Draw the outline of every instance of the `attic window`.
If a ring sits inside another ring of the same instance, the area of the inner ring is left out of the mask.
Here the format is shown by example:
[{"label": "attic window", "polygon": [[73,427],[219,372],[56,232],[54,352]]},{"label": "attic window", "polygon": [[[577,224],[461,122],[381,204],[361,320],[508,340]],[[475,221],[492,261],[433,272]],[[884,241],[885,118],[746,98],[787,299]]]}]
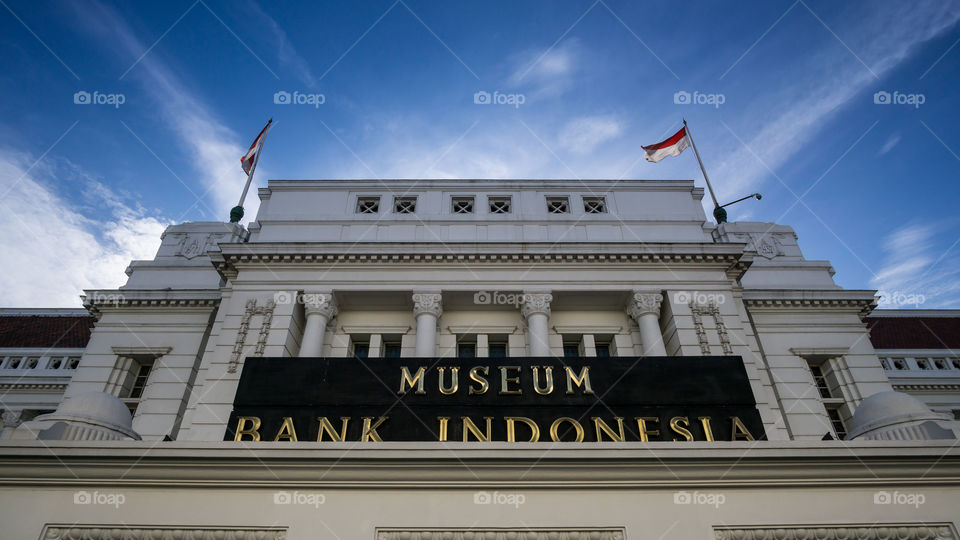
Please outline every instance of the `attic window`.
[{"label": "attic window", "polygon": [[589,214],[598,214],[606,212],[605,201],[604,197],[600,196],[596,197],[583,197],[584,211]]},{"label": "attic window", "polygon": [[395,197],[394,202],[394,212],[400,214],[412,214],[415,212],[417,199],[416,197]]},{"label": "attic window", "polygon": [[463,197],[454,197],[452,200],[452,211],[456,214],[470,214],[474,212],[474,197],[469,197],[465,196]]},{"label": "attic window", "polygon": [[362,214],[377,214],[379,211],[380,196],[375,197],[359,197],[358,200],[356,212]]},{"label": "attic window", "polygon": [[488,200],[490,213],[495,214],[506,214],[511,212],[511,199],[508,195],[504,197],[490,197]]},{"label": "attic window", "polygon": [[555,214],[561,214],[570,212],[569,211],[568,197],[547,197],[547,207],[548,213]]}]

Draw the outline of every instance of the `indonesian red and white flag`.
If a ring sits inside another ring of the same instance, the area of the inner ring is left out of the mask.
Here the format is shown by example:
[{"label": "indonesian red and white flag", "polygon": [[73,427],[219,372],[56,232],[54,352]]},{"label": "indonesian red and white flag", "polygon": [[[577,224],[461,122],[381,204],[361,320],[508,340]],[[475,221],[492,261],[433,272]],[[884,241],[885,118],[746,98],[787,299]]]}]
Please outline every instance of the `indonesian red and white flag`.
[{"label": "indonesian red and white flag", "polygon": [[256,156],[260,150],[266,135],[272,123],[272,118],[258,135],[246,153],[241,159],[241,165],[244,172],[249,175],[252,168],[256,160]]},{"label": "indonesian red and white flag", "polygon": [[677,156],[690,146],[690,140],[685,126],[679,131],[669,138],[661,142],[642,147],[645,152],[645,160],[652,162],[658,162],[668,156]]}]

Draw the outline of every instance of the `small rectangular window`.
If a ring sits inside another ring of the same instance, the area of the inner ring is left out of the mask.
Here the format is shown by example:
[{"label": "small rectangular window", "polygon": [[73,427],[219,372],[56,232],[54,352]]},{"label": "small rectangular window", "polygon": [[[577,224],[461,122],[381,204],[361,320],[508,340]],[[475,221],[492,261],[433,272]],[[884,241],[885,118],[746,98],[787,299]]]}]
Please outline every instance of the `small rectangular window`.
[{"label": "small rectangular window", "polygon": [[601,195],[596,197],[583,197],[584,211],[589,214],[597,214],[606,212],[605,199]]},{"label": "small rectangular window", "polygon": [[813,376],[815,384],[817,387],[822,398],[828,399],[833,397],[831,393],[825,377],[822,370],[821,366],[817,365],[810,365],[810,371]]},{"label": "small rectangular window", "polygon": [[452,197],[452,212],[456,214],[470,214],[474,212],[474,197],[465,196],[461,197]]},{"label": "small rectangular window", "polygon": [[599,358],[610,358],[610,345],[606,343],[598,343],[595,345],[596,355]]},{"label": "small rectangular window", "polygon": [[384,343],[384,358],[400,358],[402,349],[400,343]]},{"label": "small rectangular window", "polygon": [[559,214],[568,213],[569,211],[568,197],[547,197],[547,207],[548,213],[555,214]]},{"label": "small rectangular window", "polygon": [[394,202],[394,212],[400,214],[410,214],[415,213],[416,207],[417,197],[395,197]]},{"label": "small rectangular window", "polygon": [[827,412],[837,439],[843,440],[846,435],[845,427],[840,416],[839,410],[836,408],[828,408]]},{"label": "small rectangular window", "polygon": [[506,343],[490,343],[488,346],[488,358],[508,358],[507,347]]},{"label": "small rectangular window", "polygon": [[580,349],[579,344],[575,343],[565,343],[563,346],[563,354],[564,358],[580,358]]},{"label": "small rectangular window", "polygon": [[377,214],[379,211],[380,196],[372,196],[370,197],[358,197],[356,212],[362,214]]},{"label": "small rectangular window", "polygon": [[507,196],[502,197],[488,197],[489,207],[490,214],[506,214],[511,212],[511,197]]},{"label": "small rectangular window", "polygon": [[129,393],[128,397],[132,399],[138,399],[141,397],[151,370],[153,366],[152,363],[140,363],[138,364],[134,380]]},{"label": "small rectangular window", "polygon": [[359,359],[365,359],[369,357],[369,344],[361,342],[359,343],[353,343],[353,357]]},{"label": "small rectangular window", "polygon": [[459,358],[476,358],[476,345],[473,343],[460,343],[457,347],[457,353]]}]

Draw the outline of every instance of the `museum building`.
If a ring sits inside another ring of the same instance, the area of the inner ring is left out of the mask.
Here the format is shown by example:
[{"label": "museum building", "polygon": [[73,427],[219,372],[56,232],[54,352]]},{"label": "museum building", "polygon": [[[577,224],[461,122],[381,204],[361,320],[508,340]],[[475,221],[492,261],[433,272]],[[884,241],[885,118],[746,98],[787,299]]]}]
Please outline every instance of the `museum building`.
[{"label": "museum building", "polygon": [[878,310],[876,291],[839,288],[829,262],[805,259],[792,228],[774,223],[708,221],[702,207],[703,190],[680,180],[274,180],[259,191],[260,209],[251,223],[192,222],[169,226],[153,261],[131,261],[126,284],[118,289],[84,291],[84,310],[0,310],[0,409],[0,505],[5,538],[76,539],[596,539],[957,539],[960,522],[960,311]]}]

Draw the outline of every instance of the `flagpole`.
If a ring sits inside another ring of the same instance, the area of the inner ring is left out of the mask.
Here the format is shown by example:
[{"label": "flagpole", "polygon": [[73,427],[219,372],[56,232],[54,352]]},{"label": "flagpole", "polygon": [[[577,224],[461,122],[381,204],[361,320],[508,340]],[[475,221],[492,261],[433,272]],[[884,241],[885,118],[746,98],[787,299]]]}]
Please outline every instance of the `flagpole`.
[{"label": "flagpole", "polygon": [[[717,217],[717,211],[720,207],[717,200],[706,172],[693,138],[685,119],[682,121],[688,138],[689,138],[699,165],[707,185],[710,194],[715,207],[714,215]],[[720,221],[718,216],[718,222]]]},{"label": "flagpole", "polygon": [[250,186],[264,146],[267,137],[269,133],[269,129],[272,125],[272,117],[268,122],[268,127],[264,133],[263,139],[260,143],[260,146],[257,151],[253,164],[249,173],[237,206],[231,210],[230,214],[232,223],[238,222],[243,216],[243,204]]}]

